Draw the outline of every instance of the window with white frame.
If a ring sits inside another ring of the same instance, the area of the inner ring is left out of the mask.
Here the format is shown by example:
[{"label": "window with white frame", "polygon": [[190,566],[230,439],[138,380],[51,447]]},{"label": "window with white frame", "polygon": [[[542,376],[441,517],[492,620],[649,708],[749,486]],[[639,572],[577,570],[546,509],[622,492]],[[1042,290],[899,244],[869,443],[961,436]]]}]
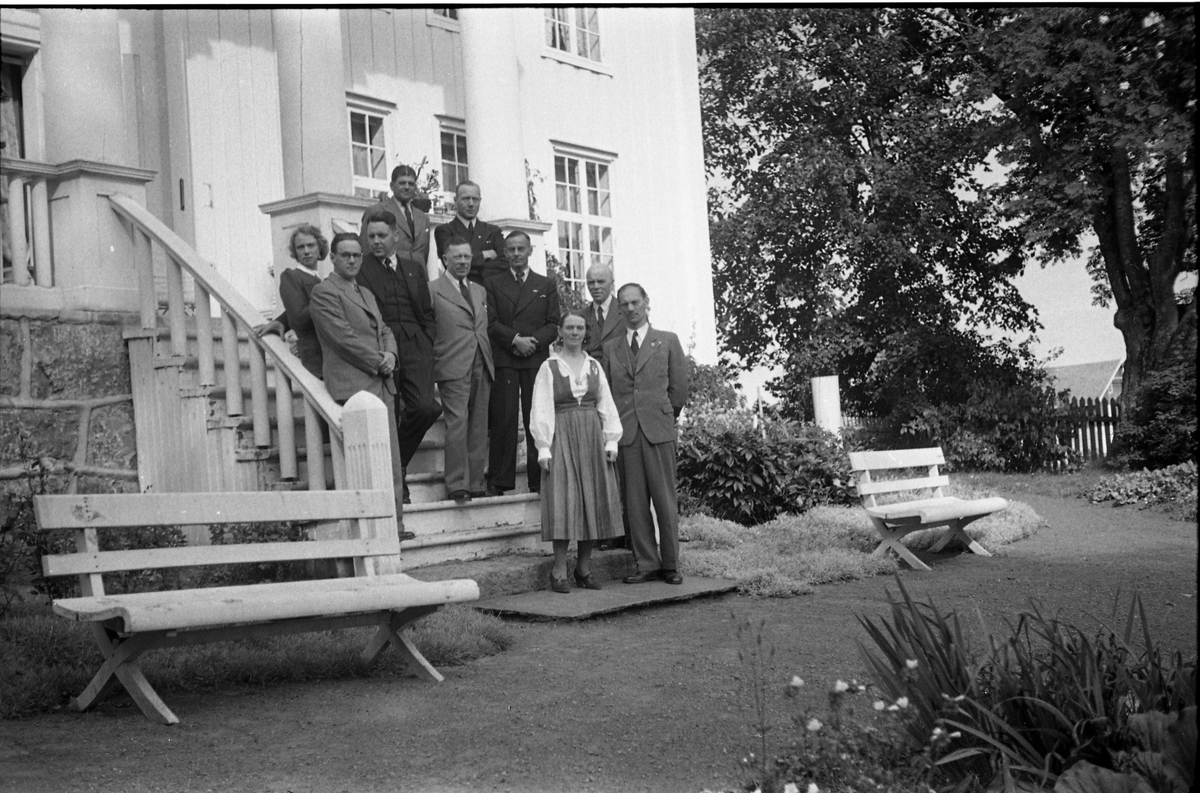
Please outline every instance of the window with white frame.
[{"label": "window with white frame", "polygon": [[572,288],[583,289],[587,267],[596,264],[613,265],[613,235],[609,163],[567,153],[558,153],[554,159],[556,210],[556,222],[559,256],[564,269],[564,277]]},{"label": "window with white frame", "polygon": [[443,120],[441,126],[440,139],[442,166],[441,182],[443,190],[453,193],[458,184],[469,179],[467,145],[465,129],[461,124],[447,122]]},{"label": "window with white frame", "polygon": [[588,60],[599,62],[601,57],[598,9],[594,8],[547,8],[545,12],[545,45],[551,49],[556,50]]},{"label": "window with white frame", "polygon": [[386,112],[378,109],[372,109],[351,105],[348,109],[352,162],[352,180],[355,196],[374,197],[381,192],[385,194],[390,190],[385,126]]}]

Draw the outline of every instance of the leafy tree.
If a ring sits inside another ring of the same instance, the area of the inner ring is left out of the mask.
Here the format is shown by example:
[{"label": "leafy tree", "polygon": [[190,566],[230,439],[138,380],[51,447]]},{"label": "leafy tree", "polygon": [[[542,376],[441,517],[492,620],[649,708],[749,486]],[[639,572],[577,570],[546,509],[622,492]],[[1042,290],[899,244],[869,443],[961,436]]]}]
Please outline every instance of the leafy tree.
[{"label": "leafy tree", "polygon": [[[962,403],[966,391],[944,392],[944,385],[980,376],[990,359],[1001,371],[1015,358],[1033,364],[1027,348],[987,340],[978,332],[988,326],[1019,334],[1037,330],[1036,318],[1011,283],[1030,258],[1053,262],[1081,252],[1081,235],[1092,230],[1099,241],[1089,263],[1101,298],[1113,297],[1128,353],[1123,393],[1132,395],[1145,372],[1158,367],[1172,344],[1195,347],[1194,334],[1180,333],[1173,283],[1178,273],[1194,269],[1194,11],[1179,8],[703,9],[697,13],[706,154],[714,184],[710,206],[718,313],[725,346],[748,361],[784,364],[783,391],[796,393],[811,374],[838,373],[849,405],[890,413],[901,393],[916,393],[935,403]],[[891,365],[906,360],[917,370]]]}]

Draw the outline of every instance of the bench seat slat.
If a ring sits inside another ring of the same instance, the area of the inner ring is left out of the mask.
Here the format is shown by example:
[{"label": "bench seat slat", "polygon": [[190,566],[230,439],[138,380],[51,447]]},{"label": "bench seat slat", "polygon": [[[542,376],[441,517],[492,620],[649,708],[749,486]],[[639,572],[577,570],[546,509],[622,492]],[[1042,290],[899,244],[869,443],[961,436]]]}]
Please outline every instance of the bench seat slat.
[{"label": "bench seat slat", "polygon": [[56,614],[82,622],[121,619],[125,633],[212,627],[279,620],[402,609],[410,607],[471,601],[480,598],[476,581],[465,579],[424,582],[403,573],[382,576],[271,583],[267,584],[61,599],[52,604]]},{"label": "bench seat slat", "polygon": [[42,556],[44,576],[70,575],[225,564],[236,564],[395,555],[400,553],[400,544],[397,536],[389,538],[255,543],[112,551]]},{"label": "bench seat slat", "polygon": [[936,477],[928,477],[912,479],[880,480],[869,482],[859,482],[857,486],[859,495],[866,495],[942,487],[950,485],[948,476],[941,475]]},{"label": "bench seat slat", "polygon": [[36,496],[34,500],[38,526],[42,529],[123,528],[127,527],[286,522],[379,518],[395,514],[394,496],[388,490],[334,490],[330,491],[308,491],[129,494],[105,494]]},{"label": "bench seat slat", "polygon": [[945,463],[944,455],[940,447],[917,449],[849,452],[850,467],[855,471],[918,467],[925,467],[933,465],[941,465]]},{"label": "bench seat slat", "polygon": [[1006,508],[1009,504],[1005,499],[997,497],[971,500],[965,500],[953,497],[923,499],[865,508],[869,514],[889,522],[898,521],[914,521],[923,524],[935,524],[961,518],[983,516]]}]

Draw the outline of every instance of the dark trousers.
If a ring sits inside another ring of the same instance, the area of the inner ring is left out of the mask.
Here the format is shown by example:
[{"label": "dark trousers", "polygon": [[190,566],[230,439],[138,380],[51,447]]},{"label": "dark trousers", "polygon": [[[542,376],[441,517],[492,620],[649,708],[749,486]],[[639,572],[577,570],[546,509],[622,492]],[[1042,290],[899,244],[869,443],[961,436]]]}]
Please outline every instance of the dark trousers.
[{"label": "dark trousers", "polygon": [[[657,444],[649,443],[638,426],[632,443],[619,448],[618,465],[621,471],[629,536],[639,572],[649,572],[660,569],[677,570],[679,550],[678,515],[676,476],[676,443],[672,441]],[[657,521],[659,538],[655,542],[655,517]],[[655,511],[651,515],[651,503]]]},{"label": "dark trousers", "polygon": [[431,360],[425,365],[402,365],[395,370],[396,397],[395,402],[395,412],[399,422],[398,439],[402,465],[407,468],[426,433],[442,414],[442,406],[435,400],[432,364]]},{"label": "dark trousers", "polygon": [[518,409],[524,422],[527,446],[527,476],[530,492],[539,492],[541,471],[536,446],[529,428],[533,389],[538,369],[497,368],[489,405],[490,450],[489,455],[489,486],[510,491],[515,488],[516,456],[518,445]]}]

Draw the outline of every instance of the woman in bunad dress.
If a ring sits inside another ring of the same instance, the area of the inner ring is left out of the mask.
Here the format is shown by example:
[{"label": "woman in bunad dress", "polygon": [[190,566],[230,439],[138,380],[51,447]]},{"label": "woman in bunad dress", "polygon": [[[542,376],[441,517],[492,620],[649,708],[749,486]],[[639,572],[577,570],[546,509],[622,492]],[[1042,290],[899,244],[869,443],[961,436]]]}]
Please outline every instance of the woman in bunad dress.
[{"label": "woman in bunad dress", "polygon": [[623,427],[606,379],[598,362],[582,351],[588,324],[582,312],[571,310],[560,319],[558,347],[542,365],[535,379],[530,424],[543,472],[541,492],[542,539],[553,543],[554,559],[551,575],[551,590],[562,594],[571,592],[567,576],[567,554],[570,541],[577,542],[577,564],[573,575],[579,588],[601,589],[589,570],[593,542],[617,536],[624,531],[615,463]]}]

